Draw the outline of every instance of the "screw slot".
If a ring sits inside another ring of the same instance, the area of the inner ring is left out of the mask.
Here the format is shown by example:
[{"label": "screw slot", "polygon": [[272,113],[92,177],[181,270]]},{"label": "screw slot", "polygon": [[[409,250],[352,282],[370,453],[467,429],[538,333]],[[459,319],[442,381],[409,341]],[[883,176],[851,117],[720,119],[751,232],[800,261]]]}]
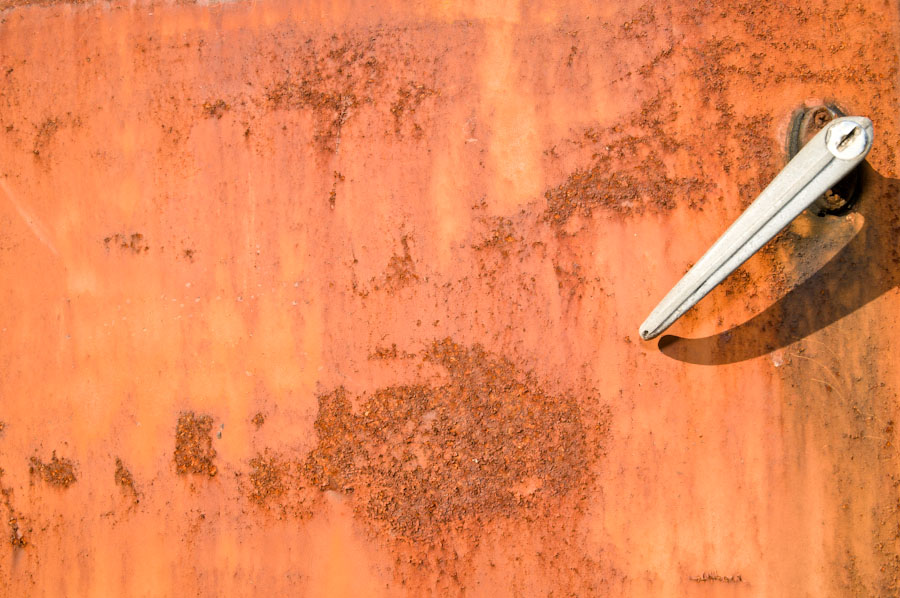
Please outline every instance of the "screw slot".
[{"label": "screw slot", "polygon": [[850,143],[859,133],[859,129],[857,128],[850,133],[843,136],[837,146],[839,150],[844,151],[848,147]]}]

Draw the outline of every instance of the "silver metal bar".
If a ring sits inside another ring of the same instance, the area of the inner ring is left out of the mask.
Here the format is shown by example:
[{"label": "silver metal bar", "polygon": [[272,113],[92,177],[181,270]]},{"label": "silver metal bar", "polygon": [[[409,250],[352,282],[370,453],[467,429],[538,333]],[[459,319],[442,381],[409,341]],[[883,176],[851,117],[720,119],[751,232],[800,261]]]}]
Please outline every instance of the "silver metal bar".
[{"label": "silver metal bar", "polygon": [[871,147],[874,133],[872,123],[868,118],[854,116],[834,119],[808,142],[752,203],[661,301],[640,327],[640,336],[647,341],[659,335],[785,227],[820,196],[844,177],[865,158]]}]

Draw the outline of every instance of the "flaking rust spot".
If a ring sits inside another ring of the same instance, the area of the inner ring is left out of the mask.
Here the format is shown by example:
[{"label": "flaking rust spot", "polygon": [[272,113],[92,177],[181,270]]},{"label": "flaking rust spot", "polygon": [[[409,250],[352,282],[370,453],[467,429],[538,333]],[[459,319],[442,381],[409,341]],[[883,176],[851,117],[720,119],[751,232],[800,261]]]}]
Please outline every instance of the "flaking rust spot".
[{"label": "flaking rust spot", "polygon": [[117,457],[115,461],[115,466],[114,479],[116,484],[121,488],[123,492],[130,496],[134,503],[138,503],[139,501],[138,494],[135,485],[133,475],[121,459]]},{"label": "flaking rust spot", "polygon": [[256,455],[249,463],[251,469],[247,477],[249,484],[247,491],[248,499],[262,510],[275,513],[282,517],[289,515],[300,518],[305,518],[313,514],[308,505],[310,500],[308,485],[304,483],[301,463],[273,454],[267,450]]},{"label": "flaking rust spot", "polygon": [[301,63],[291,75],[267,87],[265,91],[265,101],[271,109],[306,110],[311,111],[315,118],[314,140],[320,149],[327,152],[335,152],[339,146],[342,129],[361,105],[373,103],[373,92],[383,79],[383,67],[374,52],[376,35],[365,42],[357,39],[343,39],[333,36],[327,43],[307,41]]},{"label": "flaking rust spot", "polygon": [[317,488],[352,494],[358,515],[392,537],[432,545],[451,532],[477,533],[484,523],[501,518],[538,515],[561,500],[583,501],[593,480],[593,466],[601,454],[605,430],[600,418],[588,414],[572,396],[549,396],[532,376],[522,374],[507,360],[490,354],[478,345],[466,347],[447,339],[434,342],[424,353],[423,358],[446,369],[450,380],[440,387],[422,384],[381,388],[359,398],[359,409],[351,409],[351,398],[343,387],[319,396],[319,410],[315,425],[319,443],[307,458],[304,468],[307,479]]},{"label": "flaking rust spot", "polygon": [[[411,118],[422,103],[428,98],[439,94],[437,91],[423,84],[410,81],[405,85],[398,88],[396,99],[391,105],[390,111],[394,118],[394,124],[395,132],[398,136],[402,133],[404,120],[407,116]],[[420,124],[413,122],[413,133],[418,138],[422,136],[424,132]]]},{"label": "flaking rust spot", "polygon": [[591,167],[573,172],[564,183],[547,191],[545,195],[548,205],[546,215],[550,224],[563,225],[575,212],[589,217],[596,208],[624,214],[640,213],[650,205],[662,211],[672,209],[680,199],[689,202],[702,196],[705,186],[698,177],[673,177],[666,174],[664,165],[658,156],[649,156],[639,170],[625,171],[615,169],[608,159],[601,159]]},{"label": "flaking rust spot", "polygon": [[49,6],[63,4],[72,4],[76,5],[81,4],[85,4],[88,0],[2,0],[0,3],[0,11],[4,11],[13,8],[32,5],[41,6]]},{"label": "flaking rust spot", "polygon": [[22,515],[15,510],[12,503],[12,489],[5,487],[2,482],[4,470],[0,467],[0,495],[4,507],[6,511],[6,520],[9,527],[9,541],[12,546],[16,548],[23,548],[27,546],[28,542],[26,531],[31,532],[30,528],[26,530]]},{"label": "flaking rust spot", "polygon": [[359,297],[366,297],[372,291],[385,291],[388,295],[393,295],[403,289],[412,286],[420,280],[410,247],[411,241],[410,236],[403,234],[400,239],[402,253],[394,252],[380,275],[371,278],[367,286],[360,285],[354,277],[352,284],[352,289]]},{"label": "flaking rust spot", "polygon": [[[564,181],[547,189],[545,219],[562,230],[574,215],[590,217],[599,211],[626,216],[650,211],[665,212],[681,204],[702,211],[719,181],[733,181],[745,206],[767,185],[781,166],[772,115],[758,110],[749,113],[734,106],[734,85],[739,85],[763,92],[771,88],[774,71],[792,71],[780,58],[783,49],[768,52],[736,31],[736,37],[714,37],[691,43],[668,43],[639,68],[629,71],[617,82],[638,77],[657,89],[655,95],[644,101],[639,109],[623,116],[612,126],[588,128],[582,135],[554,145],[544,153],[556,159],[568,148],[591,151],[591,161],[567,175]],[[685,123],[696,119],[677,99],[680,85],[667,85],[665,71],[682,67],[681,75],[702,90],[696,104],[697,114],[712,113],[718,118],[707,122],[709,126],[685,127]],[[654,20],[653,9],[645,4],[622,28],[629,35]],[[708,8],[691,8],[690,20],[712,17]],[[796,43],[796,31],[784,30],[788,40]],[[717,196],[729,190],[719,188]]]},{"label": "flaking rust spot", "polygon": [[389,346],[377,346],[368,354],[368,359],[373,361],[382,360],[412,359],[417,357],[415,354],[399,350],[396,343],[393,343]]},{"label": "flaking rust spot", "polygon": [[125,234],[115,233],[104,238],[103,241],[107,253],[112,249],[116,249],[122,252],[129,252],[138,255],[149,251],[150,247],[142,233],[135,233]]},{"label": "flaking rust spot", "polygon": [[522,240],[517,234],[515,227],[511,219],[504,217],[481,218],[482,223],[486,225],[489,229],[487,233],[476,243],[471,246],[474,251],[483,251],[492,249],[500,252],[503,257],[508,257],[512,248]]},{"label": "flaking rust spot", "polygon": [[61,125],[61,120],[58,118],[46,118],[37,128],[37,132],[35,136],[32,152],[34,156],[39,157],[45,150],[48,146]]},{"label": "flaking rust spot", "polygon": [[250,421],[253,423],[257,430],[260,429],[265,422],[266,416],[261,412],[257,412]]},{"label": "flaking rust spot", "polygon": [[621,24],[621,31],[622,37],[633,39],[640,39],[647,38],[649,33],[656,33],[655,28],[656,19],[654,3],[646,3],[638,8],[633,14],[630,19]]},{"label": "flaking rust spot", "polygon": [[384,272],[382,286],[391,293],[395,292],[416,282],[419,278],[415,269],[415,264],[412,258],[409,245],[409,239],[407,235],[401,236],[402,255],[394,254],[389,261]]},{"label": "flaking rust spot", "polygon": [[285,482],[284,478],[288,475],[290,467],[289,463],[280,460],[276,457],[268,454],[259,454],[250,461],[251,470],[249,477],[252,488],[249,496],[252,501],[261,506],[267,505],[270,501],[282,497],[285,491]]},{"label": "flaking rust spot", "polygon": [[574,146],[593,149],[593,162],[588,166],[576,169],[560,184],[547,190],[545,194],[547,205],[543,218],[552,225],[562,228],[576,213],[589,218],[596,209],[626,215],[643,213],[648,210],[665,211],[672,209],[681,201],[695,207],[701,207],[712,187],[701,166],[687,177],[670,170],[663,157],[688,150],[683,143],[672,131],[678,112],[674,102],[666,101],[666,94],[661,92],[642,104],[640,110],[622,120],[626,123],[604,128],[589,128],[578,138],[571,141]]},{"label": "flaking rust spot", "polygon": [[213,421],[211,416],[207,415],[197,416],[192,412],[187,412],[180,415],[176,427],[176,433],[174,458],[177,473],[182,475],[189,474],[197,474],[215,476],[217,472],[217,468],[213,461],[216,456],[216,452],[212,445],[211,433]]},{"label": "flaking rust spot", "polygon": [[773,119],[768,113],[744,119],[744,121],[735,124],[735,136],[739,143],[740,152],[737,169],[747,171],[752,177],[747,184],[741,185],[739,192],[742,206],[748,206],[776,175],[783,165],[779,159],[778,145],[772,137]]},{"label": "flaking rust spot", "polygon": [[345,179],[344,175],[337,171],[336,170],[333,174],[334,179],[332,185],[332,187],[329,193],[329,206],[332,210],[336,208],[337,192],[337,186],[339,182],[343,182]]},{"label": "flaking rust spot", "polygon": [[75,466],[74,462],[66,458],[58,458],[54,450],[49,461],[45,462],[36,457],[30,457],[30,473],[33,475],[38,475],[45,483],[62,488],[67,488],[77,480],[75,473]]},{"label": "flaking rust spot", "polygon": [[757,296],[757,290],[754,285],[754,279],[745,267],[739,267],[723,281],[722,285],[726,296],[753,297]]},{"label": "flaking rust spot", "polygon": [[204,102],[202,106],[202,111],[206,117],[211,118],[221,119],[225,112],[229,110],[231,106],[221,99],[216,99],[218,100]]},{"label": "flaking rust spot", "polygon": [[725,576],[714,573],[706,572],[699,576],[694,576],[689,579],[692,581],[701,583],[708,582],[737,583],[741,583],[744,581],[742,575],[738,574],[729,576]]}]

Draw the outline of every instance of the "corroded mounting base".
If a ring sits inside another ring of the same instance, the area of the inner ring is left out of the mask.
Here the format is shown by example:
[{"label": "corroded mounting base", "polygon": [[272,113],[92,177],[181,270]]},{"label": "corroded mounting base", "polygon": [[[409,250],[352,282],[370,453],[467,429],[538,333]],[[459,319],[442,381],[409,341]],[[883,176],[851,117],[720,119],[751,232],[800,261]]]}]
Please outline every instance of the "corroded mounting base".
[{"label": "corroded mounting base", "polygon": [[[835,118],[847,115],[840,107],[833,103],[828,102],[824,104],[809,107],[805,106],[797,110],[793,115],[788,133],[787,148],[788,160],[792,159],[806,143],[828,123]],[[856,168],[815,201],[810,210],[819,216],[844,214],[851,210],[858,199],[861,185],[859,168]]]}]

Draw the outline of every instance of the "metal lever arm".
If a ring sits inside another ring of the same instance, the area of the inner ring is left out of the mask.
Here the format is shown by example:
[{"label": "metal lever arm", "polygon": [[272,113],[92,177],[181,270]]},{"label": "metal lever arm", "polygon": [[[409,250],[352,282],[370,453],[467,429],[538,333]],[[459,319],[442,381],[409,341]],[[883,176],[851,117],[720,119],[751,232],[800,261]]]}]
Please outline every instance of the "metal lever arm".
[{"label": "metal lever arm", "polygon": [[662,300],[640,327],[640,336],[647,341],[659,335],[785,227],[820,196],[845,176],[864,159],[871,147],[873,139],[872,121],[864,117],[842,117],[832,121],[809,141],[752,203]]}]

